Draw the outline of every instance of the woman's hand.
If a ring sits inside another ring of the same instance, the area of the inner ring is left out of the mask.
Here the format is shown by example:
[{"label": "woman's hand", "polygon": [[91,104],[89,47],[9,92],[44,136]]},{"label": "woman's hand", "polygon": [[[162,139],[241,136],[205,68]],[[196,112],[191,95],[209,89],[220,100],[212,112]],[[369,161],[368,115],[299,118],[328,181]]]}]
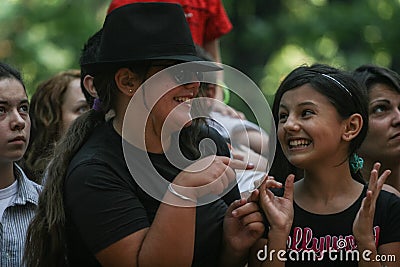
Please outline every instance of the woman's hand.
[{"label": "woman's hand", "polygon": [[252,149],[246,146],[242,145],[238,145],[236,149],[232,149],[231,151],[233,158],[242,160],[248,162],[253,163],[255,166],[255,170],[257,171],[264,172],[267,170],[268,164],[268,159],[252,150]]},{"label": "woman's hand", "polygon": [[366,196],[363,200],[360,209],[357,214],[353,224],[353,233],[359,247],[360,246],[370,246],[375,243],[373,233],[373,222],[375,211],[376,201],[383,186],[387,178],[391,172],[390,170],[386,170],[378,177],[380,167],[380,163],[375,163],[373,168],[371,172]]},{"label": "woman's hand", "polygon": [[265,231],[263,220],[257,200],[258,199],[259,191],[255,189],[248,200],[242,198],[242,199],[234,201],[229,207],[226,213],[224,221],[224,237],[235,251],[241,251],[249,249],[261,236]]},{"label": "woman's hand", "polygon": [[265,229],[262,215],[258,204],[259,190],[254,190],[248,200],[243,198],[235,201],[230,205],[226,213],[223,226],[224,230],[224,252],[221,257],[222,257],[221,261],[223,266],[243,266],[247,261],[249,250],[263,234]]},{"label": "woman's hand", "polygon": [[235,181],[236,177],[235,169],[252,169],[254,166],[243,161],[222,156],[217,156],[213,155],[204,158],[194,163],[177,175],[173,182],[173,188],[181,194],[191,198],[196,199],[205,195],[210,194],[219,195],[226,189],[231,182]]},{"label": "woman's hand", "polygon": [[268,188],[281,188],[282,184],[274,180],[273,177],[268,177],[262,184],[260,188],[260,205],[265,213],[270,226],[269,233],[273,232],[282,234],[282,236],[288,236],[292,225],[294,214],[293,203],[294,175],[289,175],[286,180],[284,193],[282,197],[278,197],[273,194]]}]

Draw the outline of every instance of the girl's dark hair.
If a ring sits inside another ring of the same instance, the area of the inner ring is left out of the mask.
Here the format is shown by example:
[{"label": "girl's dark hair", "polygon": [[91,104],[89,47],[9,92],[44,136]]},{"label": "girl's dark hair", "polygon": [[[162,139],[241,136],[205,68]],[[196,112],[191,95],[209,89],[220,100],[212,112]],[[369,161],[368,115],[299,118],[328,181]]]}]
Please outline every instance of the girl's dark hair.
[{"label": "girl's dark hair", "polygon": [[91,36],[89,38],[82,49],[80,57],[79,62],[81,66],[81,85],[82,91],[90,107],[93,106],[94,98],[85,88],[84,84],[84,80],[85,76],[89,75],[94,76],[94,72],[89,69],[85,64],[96,62],[98,57],[102,33],[102,29],[101,29]]},{"label": "girl's dark hair", "polygon": [[26,266],[31,267],[39,267],[68,266],[68,261],[66,253],[65,219],[64,200],[63,192],[64,190],[64,182],[69,163],[74,156],[90,136],[95,128],[105,122],[105,114],[115,107],[116,93],[118,89],[114,79],[114,75],[119,68],[127,67],[139,75],[144,79],[149,67],[148,63],[144,62],[139,62],[126,66],[116,66],[95,75],[94,82],[101,103],[102,111],[91,110],[78,117],[69,128],[66,133],[60,140],[59,144],[55,147],[53,156],[49,164],[47,171],[47,179],[39,199],[37,211],[28,228],[25,248],[24,259]]},{"label": "girl's dark hair", "polygon": [[[355,153],[362,143],[366,135],[368,128],[368,105],[365,97],[356,81],[352,78],[351,74],[327,65],[320,64],[316,64],[311,66],[300,66],[289,73],[280,85],[275,95],[272,111],[277,128],[279,120],[278,116],[279,110],[279,104],[284,93],[291,90],[306,84],[310,85],[317,91],[328,98],[328,99],[336,109],[340,116],[345,119],[356,113],[361,114],[363,121],[363,125],[361,130],[357,137],[352,140],[349,148],[348,157]],[[288,174],[293,173],[299,175],[303,172],[292,165],[291,165],[283,154],[280,144],[278,144],[275,158],[271,170],[271,174],[276,176],[281,175],[278,179],[284,179]],[[358,170],[355,174],[350,167],[354,179],[360,182],[364,183],[361,173]]]},{"label": "girl's dark hair", "polygon": [[400,93],[400,75],[396,72],[392,70],[387,68],[369,64],[365,64],[357,68],[353,71],[353,77],[359,84],[364,94],[369,98],[369,92],[372,87],[377,84],[385,84],[392,88],[397,92]]},{"label": "girl's dark hair", "polygon": [[65,94],[68,89],[70,84],[73,80],[80,79],[80,71],[76,69],[72,69],[66,71],[60,72],[47,80],[39,84],[35,92],[32,96],[29,111],[32,123],[31,130],[31,136],[28,149],[24,156],[23,169],[28,172],[31,180],[41,184],[44,171],[51,157],[55,146],[61,137],[62,117],[62,108]]},{"label": "girl's dark hair", "polygon": [[3,62],[0,62],[0,80],[7,79],[14,79],[20,82],[24,89],[26,93],[26,90],[25,85],[21,74],[17,69]]}]

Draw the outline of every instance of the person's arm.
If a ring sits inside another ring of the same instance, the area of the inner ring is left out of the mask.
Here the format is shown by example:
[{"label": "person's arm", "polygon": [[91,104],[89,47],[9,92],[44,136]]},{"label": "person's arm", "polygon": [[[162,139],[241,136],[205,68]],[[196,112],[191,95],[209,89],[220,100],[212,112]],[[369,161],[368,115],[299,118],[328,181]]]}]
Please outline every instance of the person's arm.
[{"label": "person's arm", "polygon": [[[111,266],[115,267],[124,266],[190,266],[193,258],[195,230],[196,207],[179,207],[161,203],[156,216],[151,226],[131,234],[109,246],[95,255],[102,266]],[[165,201],[173,202],[182,201],[182,205],[191,204],[188,201],[182,200],[168,192],[165,197]]]},{"label": "person's arm", "polygon": [[235,266],[243,266],[248,262],[249,252],[251,248],[262,235],[265,229],[262,217],[258,203],[259,195],[259,191],[255,189],[247,200],[243,198],[235,201],[231,204],[226,213],[224,221],[223,244],[223,250],[220,256],[220,266],[234,267]]},{"label": "person's arm", "polygon": [[[268,163],[268,159],[257,153],[250,148],[244,145],[239,144],[232,148],[232,154],[233,158],[241,159],[247,162],[253,163],[255,167],[254,170],[257,171],[261,172],[265,172],[267,171]],[[232,137],[231,140],[235,140]]]},{"label": "person's arm", "polygon": [[[216,62],[221,63],[222,63],[220,48],[220,44],[219,39],[214,39],[209,41],[205,42],[203,46],[204,50],[208,52]],[[215,99],[220,100],[218,101],[224,102],[224,91],[220,86],[216,86],[215,91]],[[223,75],[223,71],[219,71],[217,75],[218,75],[217,80],[219,81],[223,81],[224,79]]]},{"label": "person's arm", "polygon": [[[211,156],[215,159],[204,169],[203,163],[212,157],[208,157],[193,164],[188,167],[188,171],[183,171],[173,180],[173,186],[175,193],[167,191],[162,202],[159,207],[153,222],[150,227],[141,230],[131,234],[107,247],[95,255],[96,257],[103,266],[111,266],[115,267],[124,266],[191,266],[193,258],[195,234],[196,204],[195,202],[197,198],[210,193],[218,195],[235,179],[235,174],[232,168],[247,168],[247,163],[225,157],[215,156]],[[184,197],[191,200],[184,200],[179,194]],[[170,205],[165,203],[172,203],[175,205]],[[192,172],[201,169],[202,171]]]},{"label": "person's arm", "polygon": [[220,43],[218,38],[211,40],[204,43],[203,47],[212,57],[216,62],[221,63],[222,63],[221,60]]},{"label": "person's arm", "polygon": [[382,259],[381,264],[388,267],[398,267],[400,264],[400,242],[394,242],[390,243],[384,244],[378,247],[379,259],[380,261]]},{"label": "person's arm", "polygon": [[[213,98],[219,101],[214,102],[213,107],[213,111],[235,118],[245,119],[245,115],[241,112],[236,110],[228,105],[229,100],[226,99],[225,94],[229,94],[230,94],[229,89],[225,88],[225,89],[220,86],[216,85],[215,88],[215,93]],[[222,63],[220,48],[220,43],[218,38],[205,42],[203,46],[204,50],[212,56],[213,60],[219,63]],[[219,71],[217,74],[217,80],[223,82],[224,78],[223,71]]]},{"label": "person's arm", "polygon": [[[380,240],[385,241],[378,248],[379,259],[377,260],[382,260],[382,264],[383,264],[389,267],[400,266],[400,229],[399,225],[400,217],[400,198],[395,195],[390,195],[390,201],[386,202],[387,211],[386,216],[386,226],[385,233],[381,232],[381,236]],[[382,188],[384,191],[385,185]]]},{"label": "person's arm", "polygon": [[[84,243],[97,259],[102,266],[139,266],[143,265],[154,266],[154,261],[159,267],[168,262],[177,266],[190,265],[193,257],[193,246],[196,209],[196,203],[182,199],[168,191],[164,194],[164,202],[175,203],[175,206],[162,203],[157,207],[150,203],[143,203],[136,193],[136,185],[130,176],[118,175],[113,168],[101,161],[91,160],[88,164],[82,163],[71,172],[66,183],[66,204],[73,222]],[[151,225],[146,207],[150,204],[154,209],[158,208]],[[174,242],[176,250],[172,250],[169,242]],[[214,164],[209,170],[216,170]],[[188,207],[179,207],[179,205]]]},{"label": "person's arm", "polygon": [[267,239],[261,239],[257,244],[256,250],[252,251],[252,258],[250,262],[251,266],[268,266],[281,267],[285,266],[285,262],[280,259],[286,255],[281,254],[282,250],[286,252],[286,243],[292,226],[294,214],[293,205],[294,175],[289,175],[286,180],[284,193],[282,197],[275,197],[271,191],[267,188],[275,187],[277,188],[282,187],[281,183],[274,181],[271,177],[263,182],[260,188],[260,204],[265,214],[270,225],[268,233]]}]

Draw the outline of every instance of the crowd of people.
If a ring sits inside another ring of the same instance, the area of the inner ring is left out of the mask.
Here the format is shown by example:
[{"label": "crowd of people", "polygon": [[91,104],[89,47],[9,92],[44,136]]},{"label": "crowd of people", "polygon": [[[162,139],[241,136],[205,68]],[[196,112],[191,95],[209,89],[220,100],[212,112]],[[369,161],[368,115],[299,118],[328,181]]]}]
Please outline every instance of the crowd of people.
[{"label": "crowd of people", "polygon": [[[224,104],[229,96],[227,88],[220,86],[224,78],[218,39],[233,28],[220,0],[199,1],[173,0],[157,1],[112,0],[102,27],[87,40],[81,52],[80,70],[67,70],[56,74],[40,84],[29,100],[21,72],[9,65],[0,61],[0,243],[0,266],[46,267],[50,266],[400,266],[400,75],[393,70],[377,65],[362,65],[354,70],[346,70],[323,64],[303,65],[292,70],[282,81],[274,97],[272,112],[275,125],[271,126],[278,139],[274,161],[268,163],[269,143],[274,136],[246,119],[242,113]],[[196,99],[212,99],[199,107],[205,110],[204,117],[195,116]],[[254,182],[254,173],[263,177]],[[213,77],[215,84],[207,80],[203,77]]]}]

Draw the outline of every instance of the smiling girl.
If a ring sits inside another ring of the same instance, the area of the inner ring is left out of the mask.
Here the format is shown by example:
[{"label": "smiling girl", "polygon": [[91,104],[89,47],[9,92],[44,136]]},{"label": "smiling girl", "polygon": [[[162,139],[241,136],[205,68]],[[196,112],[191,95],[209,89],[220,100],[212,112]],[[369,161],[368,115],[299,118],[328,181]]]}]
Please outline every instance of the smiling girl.
[{"label": "smiling girl", "polygon": [[[398,261],[400,257],[400,231],[398,224],[400,217],[400,199],[393,194],[381,190],[382,186],[391,171],[385,170],[379,177],[380,163],[375,163],[369,175],[369,185],[363,185],[360,173],[360,163],[355,155],[367,132],[368,126],[368,118],[367,105],[357,84],[350,75],[331,67],[323,65],[300,66],[292,71],[281,83],[274,100],[273,113],[277,127],[277,134],[282,151],[291,165],[304,170],[304,177],[295,183],[293,174],[287,177],[284,192],[275,197],[270,188],[283,186],[270,177],[260,188],[260,204],[266,215],[269,230],[265,239],[260,240],[260,250],[253,253],[260,258],[253,261],[254,265],[269,266],[382,266],[377,260],[380,256],[393,255]],[[387,261],[385,266],[398,266],[399,263]],[[266,253],[268,257],[259,257]]]}]

